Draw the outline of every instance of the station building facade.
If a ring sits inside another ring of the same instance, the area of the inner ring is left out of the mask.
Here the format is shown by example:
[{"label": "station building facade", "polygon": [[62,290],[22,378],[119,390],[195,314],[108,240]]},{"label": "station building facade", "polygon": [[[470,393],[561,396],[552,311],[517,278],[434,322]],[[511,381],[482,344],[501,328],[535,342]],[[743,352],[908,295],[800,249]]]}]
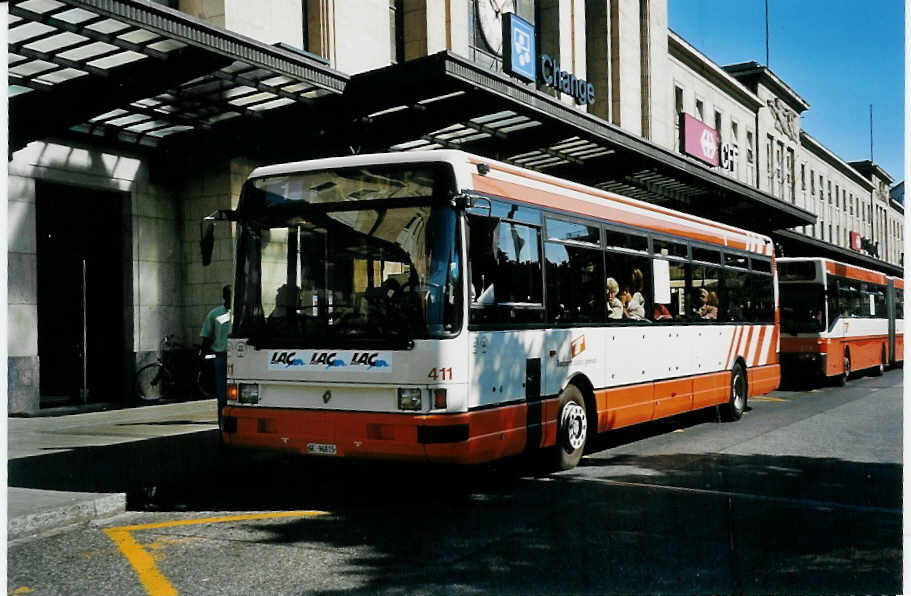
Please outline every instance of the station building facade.
[{"label": "station building facade", "polygon": [[[162,337],[171,334],[187,345],[197,340],[200,323],[233,276],[233,229],[219,225],[213,266],[202,267],[199,255],[199,221],[213,210],[235,207],[244,178],[257,165],[362,151],[457,147],[771,234],[789,256],[819,253],[899,273],[904,208],[888,195],[892,178],[873,162],[845,162],[800,128],[800,115],[811,106],[767,67],[750,62],[720,67],[667,27],[667,0],[502,0],[366,0],[357,2],[208,0],[21,0],[9,5],[9,86],[11,129],[8,189],[9,263],[9,412],[24,415],[62,403],[130,402],[133,371],[156,356]],[[550,58],[550,68],[590,84],[593,94],[581,101],[541,81],[521,82],[503,74],[503,12],[512,12],[535,26],[535,51]],[[695,133],[713,137],[707,154],[688,142]]]}]

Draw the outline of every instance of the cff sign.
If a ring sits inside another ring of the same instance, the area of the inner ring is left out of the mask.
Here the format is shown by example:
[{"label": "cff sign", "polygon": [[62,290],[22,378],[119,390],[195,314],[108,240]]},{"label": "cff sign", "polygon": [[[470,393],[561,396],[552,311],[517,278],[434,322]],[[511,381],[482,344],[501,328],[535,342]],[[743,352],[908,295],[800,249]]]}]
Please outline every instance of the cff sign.
[{"label": "cff sign", "polygon": [[719,166],[719,145],[718,132],[689,114],[683,113],[682,118],[683,152],[713,166]]},{"label": "cff sign", "polygon": [[857,232],[852,231],[850,234],[850,244],[852,249],[858,252],[862,250],[863,246],[861,234]]}]

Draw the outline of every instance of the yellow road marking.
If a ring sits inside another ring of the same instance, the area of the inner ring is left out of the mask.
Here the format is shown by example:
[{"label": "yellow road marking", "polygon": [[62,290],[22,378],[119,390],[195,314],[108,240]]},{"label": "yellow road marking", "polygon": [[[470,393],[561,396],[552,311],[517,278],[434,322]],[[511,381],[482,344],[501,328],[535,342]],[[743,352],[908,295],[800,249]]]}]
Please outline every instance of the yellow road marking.
[{"label": "yellow road marking", "polygon": [[107,528],[103,531],[111,539],[134,569],[147,594],[151,596],[167,596],[178,595],[177,591],[157,568],[154,558],[132,537],[131,532],[136,531],[174,527],[266,519],[273,519],[297,517],[311,517],[328,514],[323,511],[289,511],[281,512],[236,515],[172,521]]},{"label": "yellow road marking", "polygon": [[23,586],[8,592],[9,595],[13,595],[26,594],[33,592],[32,588],[25,586]]},{"label": "yellow road marking", "polygon": [[755,396],[750,398],[751,400],[756,401],[781,402],[787,402],[791,401],[787,399],[765,396]]}]

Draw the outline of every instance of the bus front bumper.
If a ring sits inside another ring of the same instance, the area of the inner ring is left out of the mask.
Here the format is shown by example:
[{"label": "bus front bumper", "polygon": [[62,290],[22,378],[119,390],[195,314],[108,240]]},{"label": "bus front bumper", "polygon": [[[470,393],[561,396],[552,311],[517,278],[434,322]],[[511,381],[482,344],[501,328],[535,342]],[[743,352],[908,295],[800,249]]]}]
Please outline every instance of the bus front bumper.
[{"label": "bus front bumper", "polygon": [[396,414],[231,406],[224,408],[224,425],[222,435],[225,444],[234,447],[289,452],[316,456],[370,458],[472,464],[481,463],[515,454],[524,450],[526,442],[526,415],[524,406],[497,410],[498,416],[490,416],[483,412],[444,414]]}]

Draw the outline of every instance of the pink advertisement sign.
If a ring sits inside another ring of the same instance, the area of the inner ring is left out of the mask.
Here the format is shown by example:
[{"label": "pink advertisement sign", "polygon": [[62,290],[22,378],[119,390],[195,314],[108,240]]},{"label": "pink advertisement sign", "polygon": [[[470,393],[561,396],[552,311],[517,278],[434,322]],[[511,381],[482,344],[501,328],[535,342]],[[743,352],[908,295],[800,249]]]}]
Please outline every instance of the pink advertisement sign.
[{"label": "pink advertisement sign", "polygon": [[719,166],[719,141],[717,132],[691,115],[683,113],[684,142],[684,152],[713,166]]},{"label": "pink advertisement sign", "polygon": [[851,231],[850,234],[850,240],[851,248],[856,251],[862,251],[862,241],[860,233]]}]

